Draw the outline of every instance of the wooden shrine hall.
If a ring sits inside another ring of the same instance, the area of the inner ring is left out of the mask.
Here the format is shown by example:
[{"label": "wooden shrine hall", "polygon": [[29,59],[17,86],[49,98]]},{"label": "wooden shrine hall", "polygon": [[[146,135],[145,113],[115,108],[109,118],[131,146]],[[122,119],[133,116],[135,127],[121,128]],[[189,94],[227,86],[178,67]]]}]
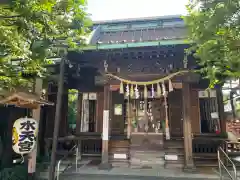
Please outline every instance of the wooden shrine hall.
[{"label": "wooden shrine hall", "polygon": [[[192,170],[199,166],[217,165],[217,149],[224,139],[216,131],[225,132],[225,126],[220,111],[222,107],[221,90],[217,88],[209,91],[204,90],[208,87],[208,82],[191,71],[197,68],[194,57],[184,58],[184,49],[189,47],[186,37],[186,31],[183,20],[177,16],[166,16],[144,19],[132,19],[113,21],[95,22],[88,47],[84,49],[82,53],[69,52],[64,68],[64,75],[59,134],[58,142],[72,141],[81,147],[81,157],[99,157],[102,163],[98,166],[104,168],[113,166],[142,167],[156,167],[160,166],[171,167],[179,167]],[[78,104],[76,124],[76,128],[71,135],[67,120],[68,89],[78,89]],[[53,134],[55,107],[45,107],[43,116],[45,127],[43,131],[49,150]],[[57,81],[49,80],[48,85],[48,100],[56,103]],[[49,69],[56,75],[63,73],[59,67],[55,65]],[[215,112],[218,116],[211,117]]]}]

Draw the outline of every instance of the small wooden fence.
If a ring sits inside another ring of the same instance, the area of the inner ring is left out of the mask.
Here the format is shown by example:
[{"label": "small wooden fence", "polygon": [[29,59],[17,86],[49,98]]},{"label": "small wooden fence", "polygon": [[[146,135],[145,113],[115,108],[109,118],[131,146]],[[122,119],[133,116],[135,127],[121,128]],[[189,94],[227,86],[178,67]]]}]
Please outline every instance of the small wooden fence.
[{"label": "small wooden fence", "polygon": [[193,152],[195,164],[198,166],[218,166],[217,155],[218,148],[224,144],[225,141],[226,140],[214,134],[202,134],[200,135],[194,135],[193,141],[192,143],[193,147]]}]

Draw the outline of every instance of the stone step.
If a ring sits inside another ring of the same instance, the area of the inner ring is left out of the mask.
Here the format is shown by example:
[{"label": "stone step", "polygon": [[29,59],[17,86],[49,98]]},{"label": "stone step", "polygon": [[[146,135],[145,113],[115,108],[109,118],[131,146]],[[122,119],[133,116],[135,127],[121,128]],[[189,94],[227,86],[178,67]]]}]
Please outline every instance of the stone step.
[{"label": "stone step", "polygon": [[163,157],[165,155],[161,153],[162,154],[158,153],[160,154],[143,154],[133,153],[129,155],[131,155],[131,157],[145,157],[146,156],[150,158],[152,157],[153,158]]}]

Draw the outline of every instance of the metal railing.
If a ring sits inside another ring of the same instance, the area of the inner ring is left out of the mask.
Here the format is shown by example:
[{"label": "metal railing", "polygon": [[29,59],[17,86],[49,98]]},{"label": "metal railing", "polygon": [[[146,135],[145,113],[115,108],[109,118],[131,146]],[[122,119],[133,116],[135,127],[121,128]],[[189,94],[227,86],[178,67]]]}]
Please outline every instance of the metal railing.
[{"label": "metal railing", "polygon": [[[77,144],[73,146],[67,153],[68,154],[65,154],[63,158],[62,158],[58,161],[57,166],[56,179],[59,180],[60,172],[61,174],[60,170],[60,166],[63,161],[64,160],[70,156],[68,155],[71,155],[74,151],[76,152],[75,157],[76,155],[76,168],[77,170],[78,157],[79,151],[78,146]],[[65,169],[67,168],[74,162],[70,161],[67,165],[67,166],[63,171],[67,170]]]},{"label": "metal railing", "polygon": [[[224,148],[219,147],[218,150],[218,164],[219,168],[220,180],[223,180],[224,178],[222,171],[222,168],[224,168],[224,169],[227,173],[228,174],[230,179],[233,180],[237,180],[237,174],[236,165],[234,163],[223,149]],[[232,165],[233,171],[234,172],[229,171],[228,168],[229,163]],[[227,165],[224,164],[225,158],[228,162]],[[221,155],[223,155],[224,159],[224,160],[222,160]]]}]

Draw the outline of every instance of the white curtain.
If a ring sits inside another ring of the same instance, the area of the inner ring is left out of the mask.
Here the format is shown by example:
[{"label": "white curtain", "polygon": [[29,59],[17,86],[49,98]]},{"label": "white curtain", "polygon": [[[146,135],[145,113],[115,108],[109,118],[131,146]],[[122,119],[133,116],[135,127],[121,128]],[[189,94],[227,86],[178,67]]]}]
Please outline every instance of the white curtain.
[{"label": "white curtain", "polygon": [[89,100],[84,100],[83,98],[82,106],[82,110],[81,121],[82,119],[81,124],[81,132],[88,132],[89,130]]}]

